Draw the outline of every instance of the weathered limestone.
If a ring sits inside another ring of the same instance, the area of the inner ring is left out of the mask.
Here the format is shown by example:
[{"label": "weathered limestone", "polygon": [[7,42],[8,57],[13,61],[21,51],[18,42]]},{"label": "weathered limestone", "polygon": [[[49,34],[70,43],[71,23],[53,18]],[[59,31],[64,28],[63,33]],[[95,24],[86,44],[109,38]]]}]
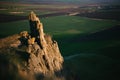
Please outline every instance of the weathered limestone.
[{"label": "weathered limestone", "polygon": [[[0,69],[3,70],[2,74],[4,74],[3,78],[1,79],[6,80],[5,78],[9,77],[11,80],[11,78],[12,77],[15,79],[12,79],[13,80],[21,80],[64,80],[64,79],[63,75],[61,78],[61,71],[63,67],[63,58],[60,53],[58,45],[56,41],[52,40],[51,36],[44,33],[43,26],[39,19],[34,12],[31,12],[29,16],[30,28],[30,34],[26,31],[24,31],[19,34],[18,34],[4,38],[5,39],[0,39],[0,47],[1,59],[3,55],[5,58],[6,56],[5,63],[7,60],[8,64],[9,65],[4,64],[4,57],[3,60],[2,65],[5,65]],[[18,77],[16,78],[14,78],[14,77]],[[10,75],[12,74],[13,76]],[[8,75],[9,75],[11,76],[7,76]],[[56,74],[57,72],[57,76]],[[21,79],[22,78],[24,79]]]},{"label": "weathered limestone", "polygon": [[40,21],[39,19],[34,12],[31,12],[29,16],[30,27],[31,29],[30,28],[31,32],[31,37],[33,37],[37,40],[34,40],[36,42],[31,42],[31,43],[29,42],[33,40],[30,39],[28,39],[28,50],[27,50],[30,55],[30,58],[28,63],[30,72],[34,72],[36,74],[40,73],[45,75],[50,73],[51,75],[51,73],[54,74],[54,72],[58,72],[62,70],[62,66],[64,59],[63,61],[63,57],[62,57],[58,47],[58,45],[56,41],[52,41],[51,36],[45,34],[43,30],[43,25]]},{"label": "weathered limestone", "polygon": [[30,29],[31,33],[31,37],[35,37],[36,39],[36,41],[41,47],[42,48],[46,46],[46,42],[44,36],[45,35],[43,29],[43,25],[40,21],[39,19],[34,12],[31,12],[29,16]]}]

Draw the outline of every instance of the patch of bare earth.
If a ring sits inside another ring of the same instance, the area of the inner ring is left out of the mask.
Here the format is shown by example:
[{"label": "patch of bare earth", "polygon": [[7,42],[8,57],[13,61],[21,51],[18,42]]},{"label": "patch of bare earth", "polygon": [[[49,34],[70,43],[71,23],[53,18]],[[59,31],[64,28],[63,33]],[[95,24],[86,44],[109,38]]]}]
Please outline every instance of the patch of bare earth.
[{"label": "patch of bare earth", "polygon": [[23,14],[25,12],[8,12],[11,14]]}]

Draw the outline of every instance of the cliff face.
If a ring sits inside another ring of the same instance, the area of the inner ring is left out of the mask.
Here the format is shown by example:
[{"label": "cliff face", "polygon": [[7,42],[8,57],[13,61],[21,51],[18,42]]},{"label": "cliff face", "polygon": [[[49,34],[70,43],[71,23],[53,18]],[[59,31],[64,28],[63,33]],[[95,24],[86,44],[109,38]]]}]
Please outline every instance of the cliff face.
[{"label": "cliff face", "polygon": [[[43,30],[43,26],[39,19],[34,12],[31,12],[29,16],[30,30],[31,31],[29,35],[27,31],[24,31],[19,34],[14,35],[0,40],[1,41],[0,46],[0,57],[3,56],[6,57],[5,59],[7,59],[8,63],[8,66],[12,63],[11,67],[16,67],[16,74],[13,74],[15,75],[17,74],[21,76],[19,77],[26,77],[23,79],[28,80],[28,79],[35,80],[44,80],[43,78],[47,78],[45,80],[50,80],[50,78],[53,80],[62,80],[65,78],[58,78],[58,76],[56,76],[56,73],[60,75],[63,67],[62,66],[64,61],[59,50],[59,48],[57,43],[54,39],[53,41],[50,35],[46,35]],[[3,74],[1,71],[0,75],[1,73],[3,77],[3,79],[7,80],[6,79],[5,77],[9,77],[5,75],[8,74],[5,72],[3,72],[7,74]],[[0,70],[0,71],[4,69],[4,67],[3,66]],[[4,60],[0,60],[0,62],[4,62]],[[8,71],[12,70],[10,69],[12,68],[8,68]],[[4,63],[1,63],[0,65],[4,65]],[[9,58],[7,56],[8,56],[9,54]]]}]

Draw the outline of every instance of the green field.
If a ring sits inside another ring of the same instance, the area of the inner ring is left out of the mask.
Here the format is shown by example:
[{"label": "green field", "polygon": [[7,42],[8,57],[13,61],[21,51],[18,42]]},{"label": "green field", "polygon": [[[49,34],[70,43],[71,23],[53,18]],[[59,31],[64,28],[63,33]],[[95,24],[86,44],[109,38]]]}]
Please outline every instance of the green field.
[{"label": "green field", "polygon": [[[54,17],[42,18],[41,21],[43,23],[45,32],[53,35],[57,35],[61,36],[62,35],[66,35],[71,34],[69,35],[83,34],[97,32],[97,31],[106,29],[114,26],[115,25],[119,24],[119,22],[118,21],[102,20],[98,20],[87,18],[72,16],[56,16],[58,17]],[[23,30],[29,30],[29,22],[26,20],[22,21],[17,21],[5,23],[0,23],[0,35],[4,35],[2,36],[8,35],[6,36],[17,33]]]},{"label": "green field", "polygon": [[[118,54],[120,51],[119,52],[120,41],[119,34],[120,32],[115,29],[116,30],[115,32],[113,28],[111,31],[111,28],[115,27],[120,23],[119,21],[109,20],[95,19],[82,17],[74,16],[55,16],[57,17],[52,17],[42,18],[40,19],[44,26],[44,32],[49,34],[53,36],[53,40],[54,39],[58,42],[61,53],[65,58],[65,64],[67,69],[69,69],[69,74],[72,76],[69,78],[75,77],[76,79],[77,80],[81,79],[82,80],[103,80],[114,79],[118,77],[117,74],[118,71],[119,73],[119,59],[120,61]],[[20,21],[5,23],[0,23],[0,36],[1,38],[7,36],[17,33],[21,32],[21,31],[25,30],[29,31],[29,22],[26,20],[22,21]],[[81,54],[71,59],[66,59],[67,56],[75,55],[76,54]],[[118,27],[117,27],[118,29],[120,28]]]},{"label": "green field", "polygon": [[[102,30],[110,28],[120,23],[118,21],[104,20],[99,20],[87,18],[72,16],[57,16],[55,17],[42,18],[41,21],[43,23],[44,27],[45,33],[47,33],[53,36],[53,38],[57,40],[60,47],[61,53],[65,56],[67,56],[73,54],[87,52],[95,50],[108,44],[109,44],[108,41],[102,41],[104,42],[98,41],[77,42],[71,41],[73,40],[77,37],[79,38],[83,36],[88,35],[93,33],[98,32]],[[2,37],[17,33],[21,32],[21,31],[25,30],[29,31],[29,22],[26,20],[22,21],[20,21],[5,23],[0,23],[0,36]]]}]

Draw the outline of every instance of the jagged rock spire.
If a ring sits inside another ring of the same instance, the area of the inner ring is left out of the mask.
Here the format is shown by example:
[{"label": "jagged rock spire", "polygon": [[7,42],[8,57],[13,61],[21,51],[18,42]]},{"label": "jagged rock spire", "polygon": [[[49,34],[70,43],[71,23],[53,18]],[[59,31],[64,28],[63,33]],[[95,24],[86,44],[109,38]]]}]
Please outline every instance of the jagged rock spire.
[{"label": "jagged rock spire", "polygon": [[35,37],[37,42],[42,48],[46,45],[46,40],[45,42],[44,36],[43,25],[40,21],[39,19],[33,11],[32,11],[29,16],[30,29],[31,33],[31,37]]},{"label": "jagged rock spire", "polygon": [[[3,80],[10,79],[11,79],[12,76],[15,77],[14,79],[15,80],[19,78],[22,80],[21,78],[22,76],[23,80],[63,80],[65,79],[61,78],[61,71],[63,67],[63,61],[64,61],[59,50],[59,48],[57,42],[54,40],[52,40],[51,36],[45,34],[43,29],[43,25],[40,21],[39,19],[34,12],[31,12],[29,16],[30,28],[31,33],[30,34],[26,31],[24,31],[19,34],[14,35],[1,40],[0,47],[1,50],[0,51],[2,56],[6,56],[6,57],[5,61],[3,62],[1,63],[5,65],[5,66],[1,68],[2,72],[0,73],[3,73],[1,77],[2,77]],[[6,61],[8,62],[7,65],[4,62],[6,62]],[[58,72],[60,76],[58,78]],[[9,74],[11,76],[9,76],[5,74]],[[14,72],[14,75],[16,76],[13,76],[13,73]],[[57,72],[57,76],[55,75]],[[4,58],[1,59],[1,60],[3,59],[4,61]],[[9,66],[8,63],[10,64]],[[7,56],[5,55],[9,55]]]},{"label": "jagged rock spire", "polygon": [[32,11],[31,11],[29,16],[29,20],[34,21],[36,21],[36,14]]},{"label": "jagged rock spire", "polygon": [[57,42],[52,40],[51,37],[51,36],[45,34],[43,29],[43,25],[40,21],[39,19],[34,12],[31,12],[29,16],[30,29],[31,33],[31,37],[34,37],[36,39],[34,44],[29,44],[28,46],[28,50],[27,50],[30,55],[30,58],[28,63],[30,71],[36,73],[46,74],[51,73],[49,74],[53,73],[54,75],[54,72],[58,72],[62,70],[62,66],[64,59],[63,61],[63,57],[62,57],[60,52],[59,49]]}]

